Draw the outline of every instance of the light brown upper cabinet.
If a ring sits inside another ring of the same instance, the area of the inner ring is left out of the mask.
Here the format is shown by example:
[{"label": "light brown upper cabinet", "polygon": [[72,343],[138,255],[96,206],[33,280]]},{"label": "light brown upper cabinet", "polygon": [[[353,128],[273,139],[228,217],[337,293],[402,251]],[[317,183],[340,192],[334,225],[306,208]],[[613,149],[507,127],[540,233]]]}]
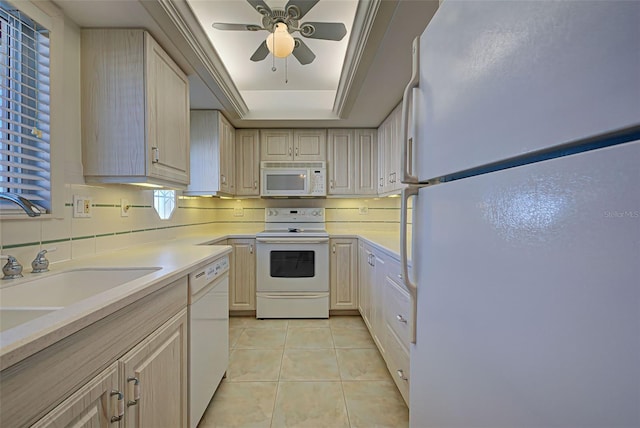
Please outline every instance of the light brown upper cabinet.
[{"label": "light brown upper cabinet", "polygon": [[373,129],[329,129],[328,134],[327,155],[327,166],[329,183],[328,195],[347,195],[352,196],[373,195],[377,194],[377,174],[378,162],[377,131]]},{"label": "light brown upper cabinet", "polygon": [[378,174],[378,194],[388,194],[396,192],[406,186],[401,183],[402,177],[402,172],[401,168],[402,164],[401,154],[402,146],[401,136],[402,132],[401,123],[402,108],[399,104],[388,116],[378,129],[379,161],[378,165],[379,169]]},{"label": "light brown upper cabinet", "polygon": [[191,119],[191,183],[184,195],[235,195],[235,129],[218,110],[192,110],[190,115]]},{"label": "light brown upper cabinet", "polygon": [[326,161],[326,129],[265,129],[260,131],[261,159],[263,161]]},{"label": "light brown upper cabinet", "polygon": [[82,137],[84,174],[88,182],[123,183],[151,183],[184,188],[189,182],[189,85],[186,75],[146,31],[139,29],[84,29],[81,36],[82,114]]},{"label": "light brown upper cabinet", "polygon": [[237,129],[235,138],[236,176],[236,195],[241,196],[260,196],[260,172],[259,168],[260,156],[259,130],[255,129]]}]

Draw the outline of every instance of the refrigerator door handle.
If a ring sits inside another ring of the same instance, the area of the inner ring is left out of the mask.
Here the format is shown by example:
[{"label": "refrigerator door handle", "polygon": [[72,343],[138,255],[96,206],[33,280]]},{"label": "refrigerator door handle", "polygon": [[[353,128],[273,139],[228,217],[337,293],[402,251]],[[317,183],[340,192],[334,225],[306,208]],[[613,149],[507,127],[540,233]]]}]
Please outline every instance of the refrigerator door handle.
[{"label": "refrigerator door handle", "polygon": [[411,310],[411,321],[410,342],[416,344],[417,295],[417,286],[411,279],[409,273],[407,251],[407,223],[408,201],[409,197],[418,195],[420,187],[414,186],[410,186],[402,189],[401,223],[400,238],[401,264],[403,280],[404,283],[410,293],[412,305]]},{"label": "refrigerator door handle", "polygon": [[[409,102],[413,96],[413,89],[419,87],[419,43],[420,37],[418,36],[413,40],[412,47],[412,74],[411,79],[405,88],[402,103],[401,133],[402,149],[402,183],[414,184],[419,183],[419,178],[409,172],[408,160],[410,159],[409,152],[413,150],[413,146],[415,145],[415,141],[410,141],[408,137]],[[415,134],[413,139],[415,140]]]}]

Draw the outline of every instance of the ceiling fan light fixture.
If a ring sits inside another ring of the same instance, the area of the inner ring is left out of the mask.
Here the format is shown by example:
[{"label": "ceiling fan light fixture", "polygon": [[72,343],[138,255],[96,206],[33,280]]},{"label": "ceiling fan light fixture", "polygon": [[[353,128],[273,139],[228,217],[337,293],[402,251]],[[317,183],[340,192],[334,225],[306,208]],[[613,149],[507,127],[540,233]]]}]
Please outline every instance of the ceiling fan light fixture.
[{"label": "ceiling fan light fixture", "polygon": [[284,58],[292,54],[295,44],[294,39],[288,31],[288,28],[286,24],[280,22],[275,25],[273,33],[269,34],[266,40],[266,43],[269,50],[275,57]]}]

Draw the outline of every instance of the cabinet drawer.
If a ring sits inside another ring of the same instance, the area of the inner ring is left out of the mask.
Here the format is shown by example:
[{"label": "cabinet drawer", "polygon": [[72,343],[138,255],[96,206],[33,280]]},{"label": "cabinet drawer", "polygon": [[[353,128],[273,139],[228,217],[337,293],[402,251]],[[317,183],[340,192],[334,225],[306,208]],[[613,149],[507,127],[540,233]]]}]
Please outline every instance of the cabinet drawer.
[{"label": "cabinet drawer", "polygon": [[411,314],[411,301],[409,293],[401,286],[387,276],[385,284],[385,319],[386,323],[398,337],[406,351],[409,349],[410,336]]},{"label": "cabinet drawer", "polygon": [[409,390],[410,368],[410,359],[408,351],[401,345],[400,341],[391,328],[387,325],[385,329],[386,336],[386,363],[391,375],[408,407],[409,404]]}]

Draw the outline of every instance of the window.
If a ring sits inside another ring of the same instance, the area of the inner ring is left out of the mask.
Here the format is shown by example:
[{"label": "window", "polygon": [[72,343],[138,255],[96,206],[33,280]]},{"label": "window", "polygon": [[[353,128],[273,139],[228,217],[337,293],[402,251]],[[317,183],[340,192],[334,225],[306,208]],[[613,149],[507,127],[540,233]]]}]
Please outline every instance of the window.
[{"label": "window", "polygon": [[175,208],[176,202],[176,190],[153,190],[153,197],[154,207],[157,212],[161,220],[166,220],[170,218]]},{"label": "window", "polygon": [[0,0],[0,192],[7,192],[23,196],[50,212],[51,208],[50,149],[50,87],[49,76],[50,56],[49,31],[7,3]]}]

